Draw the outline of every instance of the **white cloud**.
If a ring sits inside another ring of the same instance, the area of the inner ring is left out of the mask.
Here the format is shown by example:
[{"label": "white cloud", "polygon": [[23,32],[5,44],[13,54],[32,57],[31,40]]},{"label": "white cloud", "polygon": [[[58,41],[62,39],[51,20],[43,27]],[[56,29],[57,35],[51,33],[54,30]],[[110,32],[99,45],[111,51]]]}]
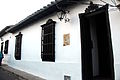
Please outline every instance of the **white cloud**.
[{"label": "white cloud", "polygon": [[44,6],[45,6],[51,2],[51,1],[55,1],[53,0],[1,0],[0,3],[0,30],[9,25],[14,25],[15,24],[29,15],[38,10]]}]

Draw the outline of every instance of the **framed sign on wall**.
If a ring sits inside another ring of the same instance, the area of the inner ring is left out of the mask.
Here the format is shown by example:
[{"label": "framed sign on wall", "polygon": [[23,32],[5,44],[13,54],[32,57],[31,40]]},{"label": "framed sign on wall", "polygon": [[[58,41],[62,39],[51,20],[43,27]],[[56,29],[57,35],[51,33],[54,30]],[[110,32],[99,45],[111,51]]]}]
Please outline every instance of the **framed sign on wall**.
[{"label": "framed sign on wall", "polygon": [[63,46],[71,45],[70,44],[70,34],[64,34],[63,39],[64,37],[64,41]]}]

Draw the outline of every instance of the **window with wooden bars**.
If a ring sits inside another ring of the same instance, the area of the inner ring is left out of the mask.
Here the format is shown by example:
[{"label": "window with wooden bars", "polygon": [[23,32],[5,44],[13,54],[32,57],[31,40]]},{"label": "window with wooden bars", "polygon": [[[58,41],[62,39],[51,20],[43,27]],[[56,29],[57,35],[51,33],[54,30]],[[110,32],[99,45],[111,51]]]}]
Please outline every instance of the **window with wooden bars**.
[{"label": "window with wooden bars", "polygon": [[4,54],[8,54],[8,52],[9,40],[6,40],[5,42],[4,53]]},{"label": "window with wooden bars", "polygon": [[15,35],[16,39],[15,48],[15,59],[17,60],[21,60],[21,49],[22,39],[22,35],[20,31],[19,33],[16,37]]},{"label": "window with wooden bars", "polygon": [[50,19],[46,22],[47,23],[41,26],[42,28],[42,32],[41,45],[41,55],[42,61],[50,61],[54,62],[55,60],[55,24],[56,22],[51,19]]},{"label": "window with wooden bars", "polygon": [[4,42],[2,42],[1,45],[1,53],[3,53],[3,46]]}]

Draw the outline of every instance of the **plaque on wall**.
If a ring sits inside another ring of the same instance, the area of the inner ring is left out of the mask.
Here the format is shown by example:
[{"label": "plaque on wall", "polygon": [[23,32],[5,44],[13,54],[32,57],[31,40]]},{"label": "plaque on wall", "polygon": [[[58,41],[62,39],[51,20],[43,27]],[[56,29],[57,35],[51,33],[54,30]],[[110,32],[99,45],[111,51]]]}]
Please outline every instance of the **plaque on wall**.
[{"label": "plaque on wall", "polygon": [[64,37],[64,41],[63,46],[71,45],[70,44],[70,34],[64,34],[63,39]]}]

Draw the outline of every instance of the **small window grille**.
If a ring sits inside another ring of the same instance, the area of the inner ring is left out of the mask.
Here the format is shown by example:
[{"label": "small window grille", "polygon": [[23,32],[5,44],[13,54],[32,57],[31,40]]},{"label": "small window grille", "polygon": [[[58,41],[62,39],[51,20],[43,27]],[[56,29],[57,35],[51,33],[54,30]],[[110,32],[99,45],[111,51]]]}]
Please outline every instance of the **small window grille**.
[{"label": "small window grille", "polygon": [[71,77],[70,76],[64,75],[64,80],[71,80]]}]

